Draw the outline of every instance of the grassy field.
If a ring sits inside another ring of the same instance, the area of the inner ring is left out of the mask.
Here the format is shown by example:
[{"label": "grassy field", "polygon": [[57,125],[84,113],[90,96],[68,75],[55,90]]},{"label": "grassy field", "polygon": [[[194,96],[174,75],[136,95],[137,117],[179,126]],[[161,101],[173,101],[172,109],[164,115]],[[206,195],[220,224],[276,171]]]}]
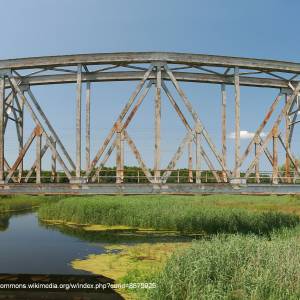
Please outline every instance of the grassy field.
[{"label": "grassy field", "polygon": [[[44,204],[39,210],[39,216],[41,220],[68,222],[79,224],[97,224],[113,226],[118,225],[123,225],[135,228],[149,228],[157,230],[173,230],[185,233],[202,233],[206,234],[221,233],[254,233],[259,234],[268,233],[278,228],[285,227],[293,227],[300,223],[299,215],[286,213],[286,209],[279,208],[284,202],[285,208],[289,205],[289,209],[296,211],[300,205],[300,200],[289,197],[272,197],[268,198],[243,196],[244,197],[234,196],[131,196],[94,196],[92,197],[72,197],[53,203]],[[234,200],[238,208],[232,207]],[[260,207],[263,201],[264,206]]]}]

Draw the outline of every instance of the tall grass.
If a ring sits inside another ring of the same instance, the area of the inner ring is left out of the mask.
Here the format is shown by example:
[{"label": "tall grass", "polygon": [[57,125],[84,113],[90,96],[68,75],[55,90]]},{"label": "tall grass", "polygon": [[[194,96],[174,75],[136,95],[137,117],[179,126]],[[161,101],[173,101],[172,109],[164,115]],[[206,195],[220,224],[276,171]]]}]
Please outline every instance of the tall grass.
[{"label": "tall grass", "polygon": [[269,299],[283,300],[290,299],[300,299],[300,248],[299,237],[282,238],[278,237],[271,240],[262,237],[235,235],[231,236],[217,236],[208,241],[195,241],[190,249],[176,253],[168,260],[163,271],[155,277],[142,278],[157,283],[157,289],[147,290],[147,295],[143,295],[143,298],[159,300],[179,300],[183,299],[190,300],[239,299],[243,300],[248,299],[264,300]]},{"label": "tall grass", "polygon": [[298,216],[290,214],[286,214],[278,212],[255,212],[245,209],[230,208],[217,206],[198,197],[172,197],[168,196],[144,197],[123,197],[95,196],[97,197],[81,198],[77,197],[64,199],[56,203],[49,203],[42,206],[39,210],[39,217],[44,220],[59,220],[65,222],[72,222],[80,224],[125,225],[133,227],[169,230],[173,230],[190,233],[235,233],[239,232],[246,233],[268,233],[277,228],[286,227],[293,227],[297,225],[300,220]]},{"label": "tall grass", "polygon": [[58,201],[60,198],[57,196],[43,196],[21,195],[16,195],[14,196],[0,196],[0,213],[3,213],[13,211],[17,211],[29,209],[40,206],[40,205],[45,203]]}]

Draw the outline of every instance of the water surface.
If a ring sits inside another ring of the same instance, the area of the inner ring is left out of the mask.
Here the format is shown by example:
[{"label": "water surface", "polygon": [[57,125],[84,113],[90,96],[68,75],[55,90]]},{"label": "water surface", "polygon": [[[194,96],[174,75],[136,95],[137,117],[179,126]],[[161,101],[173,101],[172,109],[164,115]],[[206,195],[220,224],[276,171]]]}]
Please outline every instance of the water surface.
[{"label": "water surface", "polygon": [[92,253],[98,254],[105,252],[103,244],[99,243],[90,243],[74,236],[69,236],[57,230],[54,230],[39,223],[35,212],[10,215],[0,215],[0,273],[13,273],[36,274],[87,274],[86,272],[72,269],[70,262],[77,258],[83,258]]}]

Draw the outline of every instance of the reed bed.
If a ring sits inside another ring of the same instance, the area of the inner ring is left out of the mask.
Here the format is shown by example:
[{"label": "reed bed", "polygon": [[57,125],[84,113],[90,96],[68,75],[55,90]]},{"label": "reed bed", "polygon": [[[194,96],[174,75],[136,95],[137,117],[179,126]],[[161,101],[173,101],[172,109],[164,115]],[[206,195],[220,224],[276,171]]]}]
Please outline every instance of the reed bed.
[{"label": "reed bed", "polygon": [[50,202],[54,202],[59,200],[60,198],[56,196],[43,196],[21,195],[16,195],[14,196],[1,196],[0,199],[0,213],[4,213],[14,211],[19,211],[33,208],[38,207],[43,204]]},{"label": "reed bed", "polygon": [[151,228],[157,230],[173,230],[185,233],[203,233],[207,234],[224,233],[249,233],[262,234],[269,233],[276,229],[283,227],[295,227],[300,221],[299,216],[292,214],[288,214],[276,211],[260,211],[256,212],[243,208],[234,208],[216,205],[213,198],[202,197],[178,196],[135,196],[125,197],[119,196],[115,197],[111,196],[96,196],[92,197],[73,197],[61,200],[54,203],[50,202],[40,207],[39,212],[39,218],[43,220],[54,221],[69,222],[79,224],[124,225],[136,228]]},{"label": "reed bed", "polygon": [[281,236],[270,239],[264,237],[239,235],[214,236],[210,241],[198,241],[193,243],[190,249],[177,252],[170,257],[161,273],[142,279],[157,283],[157,288],[145,291],[143,298],[159,300],[178,299],[196,300],[233,299],[254,299],[258,300],[273,299],[280,300],[300,298],[300,249],[299,236],[291,236],[285,239]]}]

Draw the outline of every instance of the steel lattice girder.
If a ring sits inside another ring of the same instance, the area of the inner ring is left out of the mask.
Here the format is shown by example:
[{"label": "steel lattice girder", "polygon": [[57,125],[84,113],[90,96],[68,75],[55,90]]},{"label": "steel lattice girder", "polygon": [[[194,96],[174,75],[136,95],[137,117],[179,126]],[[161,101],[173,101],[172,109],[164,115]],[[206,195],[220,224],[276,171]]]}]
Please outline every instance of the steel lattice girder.
[{"label": "steel lattice girder", "polygon": [[[71,172],[76,170],[76,180],[81,178],[81,87],[83,82],[87,82],[88,86],[86,100],[86,122],[90,125],[90,82],[125,81],[139,81],[137,87],[112,128],[110,133],[98,151],[94,159],[90,163],[90,153],[86,153],[86,176],[94,179],[101,169],[103,164],[93,173],[94,169],[115,134],[117,136],[112,145],[106,152],[104,163],[115,147],[117,152],[117,183],[122,183],[124,175],[122,169],[124,162],[122,141],[127,141],[148,179],[152,183],[165,183],[171,173],[168,169],[162,175],[159,170],[160,164],[160,92],[165,92],[174,108],[187,129],[187,136],[177,150],[168,166],[175,166],[185,147],[194,142],[197,148],[196,159],[196,165],[199,166],[200,160],[204,159],[218,182],[226,181],[234,177],[240,178],[240,167],[255,144],[255,157],[246,172],[247,178],[254,169],[258,172],[258,161],[261,154],[265,153],[273,168],[274,184],[281,177],[278,173],[277,144],[277,138],[286,151],[287,159],[286,164],[292,163],[299,175],[298,167],[290,149],[291,137],[295,121],[289,129],[289,135],[283,140],[278,130],[278,126],[282,119],[290,113],[295,104],[295,100],[300,90],[300,83],[296,80],[300,72],[300,64],[291,62],[257,59],[194,54],[159,52],[140,52],[138,53],[112,53],[54,56],[0,60],[0,101],[5,102],[4,89],[11,89],[12,97],[19,97],[21,101],[29,110],[36,125],[42,128],[46,143],[41,152],[41,141],[39,141],[36,160],[30,171],[30,175],[35,168],[41,167],[39,162],[47,149],[51,150],[54,169],[56,160],[61,164],[68,178],[72,179]],[[257,141],[261,131],[265,126],[274,110],[272,106],[247,148],[244,155],[240,158],[239,133],[235,138],[235,169],[231,171],[226,169],[226,149],[225,145],[226,121],[226,85],[234,85],[235,91],[235,129],[239,132],[239,118],[240,86],[249,86],[275,88],[280,88],[279,97],[285,94],[287,98],[286,103],[266,139]],[[72,160],[30,89],[34,85],[62,84],[77,83],[76,152],[76,165]],[[196,112],[178,82],[202,82],[222,85],[222,154],[219,154],[213,142]],[[156,84],[155,145],[155,161],[154,176],[148,171],[136,146],[125,130],[152,84]],[[177,104],[164,83],[165,80],[171,81],[196,124],[188,124]],[[18,181],[13,175],[14,167],[10,168],[4,158],[4,136],[0,140],[0,182],[4,179],[4,167],[5,163],[10,176],[7,180]],[[212,155],[216,158],[223,175],[220,177],[200,143],[200,135],[208,143]],[[0,128],[5,128],[9,118],[2,106],[2,117],[0,113]],[[273,154],[268,151],[267,144],[273,138]],[[131,108],[139,93],[143,90],[142,95],[131,111]],[[196,182],[201,183],[199,170],[196,170]],[[33,103],[30,104],[23,91],[27,91]],[[86,132],[86,142],[89,146],[89,127]],[[38,113],[33,112],[31,105],[36,108]],[[146,81],[150,83],[145,90],[144,87]],[[136,69],[134,71],[123,70],[124,68]],[[21,132],[22,128],[18,125],[17,132]],[[15,116],[17,111],[12,101]],[[124,117],[128,113],[129,117],[123,122]],[[44,120],[46,124],[45,131],[42,124]],[[101,66],[99,70],[90,69]],[[181,72],[182,68],[190,71]],[[24,158],[19,156],[17,161]],[[77,183],[82,183],[80,179]],[[65,162],[69,163],[68,167]]]}]

